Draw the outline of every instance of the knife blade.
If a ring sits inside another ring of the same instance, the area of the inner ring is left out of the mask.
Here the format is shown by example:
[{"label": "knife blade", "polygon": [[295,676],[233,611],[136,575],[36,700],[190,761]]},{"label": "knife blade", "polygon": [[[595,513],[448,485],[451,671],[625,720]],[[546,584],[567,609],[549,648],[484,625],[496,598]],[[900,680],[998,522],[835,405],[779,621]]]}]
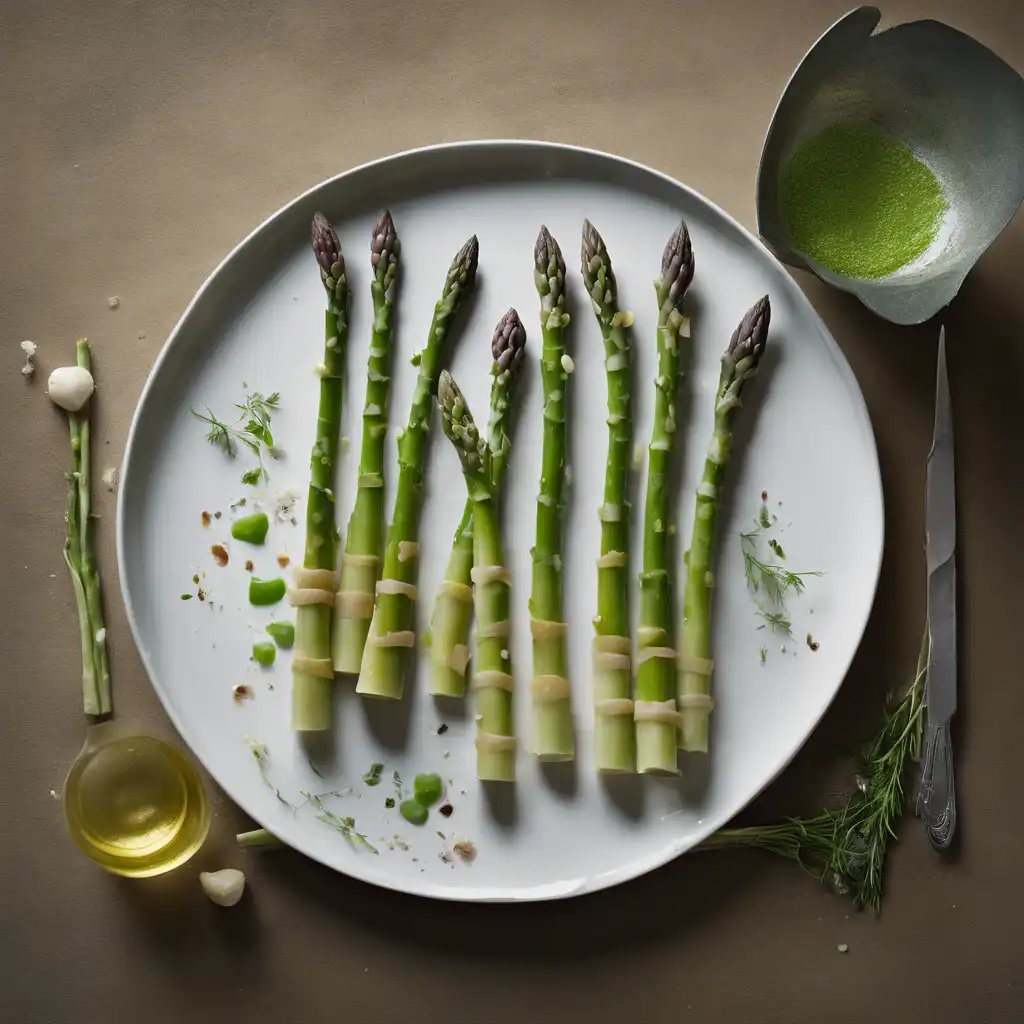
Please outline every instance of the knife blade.
[{"label": "knife blade", "polygon": [[938,851],[948,848],[955,832],[956,820],[955,786],[950,731],[950,722],[957,708],[956,570],[955,558],[956,516],[953,429],[945,344],[944,326],[940,333],[936,379],[935,421],[932,447],[928,457],[926,495],[926,556],[928,575],[927,604],[930,641],[929,661],[925,687],[926,718],[921,784],[917,806],[930,842]]}]

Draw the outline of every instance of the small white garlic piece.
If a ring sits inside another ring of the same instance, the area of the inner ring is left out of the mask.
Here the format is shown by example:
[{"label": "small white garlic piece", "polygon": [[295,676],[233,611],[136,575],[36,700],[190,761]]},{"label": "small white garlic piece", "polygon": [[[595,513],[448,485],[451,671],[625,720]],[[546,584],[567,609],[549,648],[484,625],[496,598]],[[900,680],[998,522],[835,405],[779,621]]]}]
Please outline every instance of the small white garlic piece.
[{"label": "small white garlic piece", "polygon": [[94,391],[94,379],[89,371],[79,365],[56,368],[50,375],[48,383],[48,394],[52,401],[60,407],[70,412],[76,412],[84,406]]},{"label": "small white garlic piece", "polygon": [[200,872],[199,880],[204,892],[213,903],[222,906],[229,907],[238,903],[242,897],[245,886],[245,876],[243,872],[237,869],[228,868],[213,872]]}]

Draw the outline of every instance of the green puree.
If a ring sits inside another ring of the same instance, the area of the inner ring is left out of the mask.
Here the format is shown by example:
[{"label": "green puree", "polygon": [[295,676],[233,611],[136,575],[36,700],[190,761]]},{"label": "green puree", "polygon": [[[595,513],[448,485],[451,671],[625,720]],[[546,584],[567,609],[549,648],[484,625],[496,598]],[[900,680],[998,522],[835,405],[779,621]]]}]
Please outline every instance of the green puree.
[{"label": "green puree", "polygon": [[794,247],[834,272],[857,278],[878,278],[889,275],[921,255],[934,240],[947,206],[940,184],[931,170],[903,143],[890,138],[867,124],[838,123],[806,141],[797,149],[783,175],[780,188],[781,210]]}]

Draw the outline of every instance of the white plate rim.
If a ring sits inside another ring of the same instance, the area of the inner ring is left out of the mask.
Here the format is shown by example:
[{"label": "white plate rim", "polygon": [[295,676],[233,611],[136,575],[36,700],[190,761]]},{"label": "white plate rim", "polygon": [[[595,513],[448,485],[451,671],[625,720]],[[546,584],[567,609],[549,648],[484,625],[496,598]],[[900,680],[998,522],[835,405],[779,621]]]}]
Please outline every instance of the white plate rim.
[{"label": "white plate rim", "polygon": [[233,259],[270,227],[315,194],[384,165],[440,152],[503,150],[567,153],[599,163],[609,162],[640,175],[648,175],[686,194],[692,201],[703,205],[758,249],[804,315],[815,325],[833,360],[848,385],[854,415],[859,419],[870,447],[880,540],[872,572],[871,597],[857,626],[858,637],[842,670],[842,679],[811,724],[805,736],[780,758],[745,803],[727,813],[709,814],[696,834],[682,843],[670,843],[617,869],[588,877],[572,890],[550,885],[517,890],[445,886],[434,883],[409,884],[406,879],[368,871],[358,859],[342,866],[312,852],[298,851],[330,869],[372,885],[417,896],[460,902],[530,902],[564,898],[600,891],[646,875],[696,847],[760,795],[790,763],[816,729],[838,694],[860,647],[876,597],[884,549],[885,525],[883,488],[876,439],[862,391],[850,364],[806,294],[761,240],[718,205],[679,180],[638,161],[591,148],[541,140],[487,139],[440,143],[404,150],[369,161],[318,182],[272,213],[226,254],[192,297],[158,354],[144,385],[131,420],[124,452],[116,511],[116,553],[120,590],[133,640],[148,677],[170,721],[189,750],[232,801],[258,823],[259,819],[245,800],[239,798],[231,786],[217,777],[188,743],[183,723],[156,675],[141,638],[129,588],[125,544],[125,481],[130,469],[138,424],[157,377],[186,327],[195,307]]}]

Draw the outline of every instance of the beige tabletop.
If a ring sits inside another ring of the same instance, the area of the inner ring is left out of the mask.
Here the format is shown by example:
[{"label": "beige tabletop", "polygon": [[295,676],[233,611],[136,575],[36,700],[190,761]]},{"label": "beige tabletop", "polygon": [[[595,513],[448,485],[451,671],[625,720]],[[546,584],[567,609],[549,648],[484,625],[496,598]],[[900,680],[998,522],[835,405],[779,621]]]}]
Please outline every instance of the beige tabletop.
[{"label": "beige tabletop", "polygon": [[[1024,218],[1019,217],[981,262],[946,316],[958,451],[962,625],[959,765],[962,839],[955,857],[939,860],[909,817],[889,864],[882,918],[857,913],[791,864],[752,851],[690,855],[632,884],[567,903],[486,908],[440,904],[381,891],[334,874],[292,852],[236,852],[232,837],[247,821],[216,789],[212,838],[190,866],[162,879],[126,883],[91,866],[67,840],[56,794],[83,735],[73,597],[61,557],[67,441],[63,422],[43,396],[48,370],[71,360],[76,336],[92,338],[98,379],[96,463],[117,465],[138,393],[182,308],[223,255],[261,219],[315,182],[378,155],[443,140],[497,137],[545,138],[615,151],[677,176],[753,227],[753,184],[762,137],[779,93],[804,50],[851,0],[734,0],[355,2],[348,0],[161,0],[5,0],[0,6],[0,178],[3,484],[0,508],[5,557],[0,576],[0,1019],[23,1022],[221,1021],[472,1022],[941,1022],[1021,1020],[1024,1004],[1019,925],[1024,907],[1020,852],[1024,847],[1022,555],[1021,406],[1024,376]],[[859,655],[833,708],[791,767],[742,817],[749,823],[817,809],[849,780],[848,752],[877,725],[886,692],[905,683],[914,663],[923,615],[923,472],[931,431],[936,324],[897,330],[805,275],[796,275],[853,364],[874,422],[885,484],[887,540],[878,599]],[[122,720],[173,735],[134,649],[119,594],[114,553],[114,495],[101,489],[99,536],[117,709]],[[932,16],[955,24],[1024,70],[1024,23],[1019,0],[905,1],[886,9],[887,22]],[[194,880],[198,869],[243,866],[251,891],[234,911],[211,906]],[[27,385],[19,374],[22,338],[38,342],[38,378]]]}]

